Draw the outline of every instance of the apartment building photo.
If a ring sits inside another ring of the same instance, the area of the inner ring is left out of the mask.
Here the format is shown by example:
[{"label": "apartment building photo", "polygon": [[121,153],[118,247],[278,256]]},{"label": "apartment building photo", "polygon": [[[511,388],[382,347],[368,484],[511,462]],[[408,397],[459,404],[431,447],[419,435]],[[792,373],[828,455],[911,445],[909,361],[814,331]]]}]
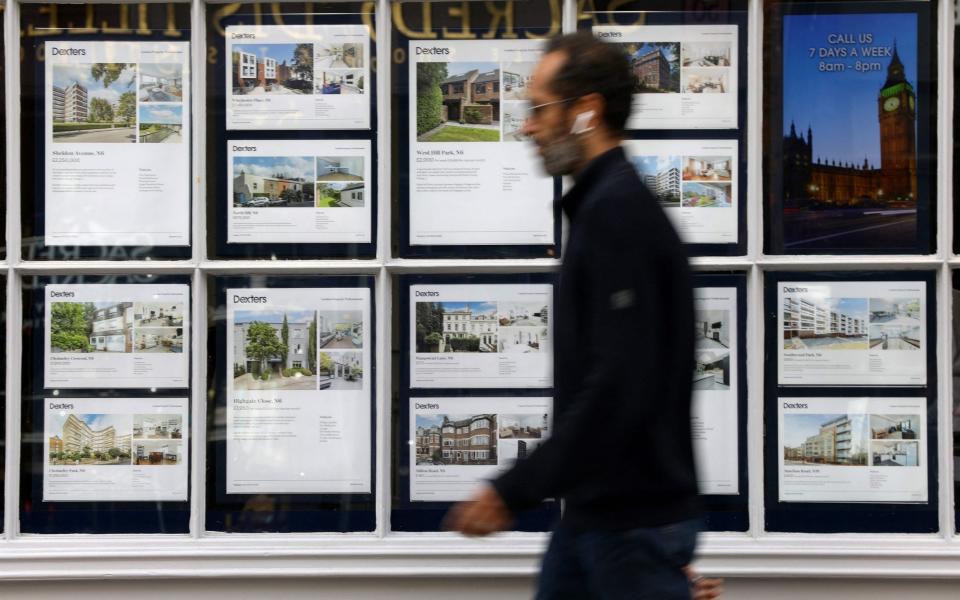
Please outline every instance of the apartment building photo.
[{"label": "apartment building photo", "polygon": [[869,326],[866,308],[866,299],[816,299],[810,295],[784,295],[782,310],[784,347],[788,349],[802,349],[812,347],[827,349],[866,349]]},{"label": "apartment building photo", "polygon": [[417,420],[422,424],[416,427],[415,442],[417,464],[468,465],[497,465],[497,414],[478,414],[465,417],[442,415],[435,417],[418,416]]}]

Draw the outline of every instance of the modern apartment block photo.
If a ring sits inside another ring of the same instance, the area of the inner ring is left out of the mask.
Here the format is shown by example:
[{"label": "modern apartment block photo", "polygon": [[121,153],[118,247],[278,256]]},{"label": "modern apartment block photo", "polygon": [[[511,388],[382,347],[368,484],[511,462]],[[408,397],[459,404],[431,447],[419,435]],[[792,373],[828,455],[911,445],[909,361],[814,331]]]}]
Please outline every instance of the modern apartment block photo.
[{"label": "modern apartment block photo", "polygon": [[919,456],[919,443],[915,441],[871,441],[871,466],[878,467],[916,467],[920,465]]},{"label": "modern apartment block photo", "polygon": [[133,464],[139,466],[173,466],[181,464],[183,457],[183,441],[150,440],[134,441],[133,448]]},{"label": "modern apartment block photo", "polygon": [[178,63],[140,63],[140,78],[138,100],[142,102],[182,102],[183,88],[183,65]]},{"label": "modern apartment block photo", "polygon": [[232,47],[232,95],[275,95],[312,94],[314,77],[314,44],[259,44],[255,45],[239,44]]},{"label": "modern apartment block photo", "polygon": [[500,80],[501,74],[499,63],[491,62],[420,62],[416,64],[417,72],[416,95],[417,140],[421,142],[500,142],[501,98]]},{"label": "modern apartment block photo", "polygon": [[317,346],[319,323],[315,311],[294,306],[273,306],[260,310],[239,310],[234,313],[233,334],[233,390],[316,390],[318,381],[317,372]]},{"label": "modern apartment block photo", "polygon": [[683,67],[731,67],[731,42],[683,42],[681,50]]},{"label": "modern apartment block photo", "polygon": [[182,439],[183,433],[183,421],[181,415],[175,414],[134,414],[133,419],[133,439],[161,440],[176,439]]},{"label": "modern apartment block photo", "polygon": [[318,371],[319,390],[327,389],[335,391],[344,390],[359,390],[363,388],[363,375],[362,352],[358,351],[343,351],[327,352],[319,352]]},{"label": "modern apartment block photo", "polygon": [[48,415],[48,457],[50,465],[129,465],[131,460],[131,415],[99,414],[78,414],[61,412]]},{"label": "modern apartment block photo", "polygon": [[635,86],[634,93],[680,93],[680,42],[627,42],[618,44],[627,55],[635,80]]},{"label": "modern apartment block photo", "polygon": [[361,310],[339,310],[337,311],[317,311],[317,331],[319,347],[326,350],[345,349],[361,349],[363,345],[363,331],[364,327]]},{"label": "modern apartment block photo", "polygon": [[315,160],[310,156],[234,156],[232,160],[233,188],[232,186],[233,208],[261,208],[282,207],[309,208],[314,206]]},{"label": "modern apartment block photo", "polygon": [[731,194],[732,190],[732,184],[728,183],[700,182],[691,182],[685,181],[682,185],[682,206],[689,208],[699,207],[712,208],[728,208],[732,206]]},{"label": "modern apartment block photo", "polygon": [[415,418],[416,465],[497,465],[497,426],[498,418],[496,414],[454,415],[429,415],[417,414]]},{"label": "modern apartment block photo", "polygon": [[785,296],[782,307],[783,315],[783,327],[782,336],[785,349],[792,350],[816,349],[821,350],[868,350],[868,300],[864,298],[823,298],[812,295],[791,294]]},{"label": "modern apartment block photo", "polygon": [[729,390],[731,381],[730,310],[695,310],[695,365],[693,386],[695,390]]},{"label": "modern apartment block photo", "polygon": [[784,414],[783,419],[783,428],[782,437],[785,464],[805,464],[846,465],[862,466],[867,464],[867,426],[866,415]]},{"label": "modern apartment block photo", "polygon": [[183,141],[182,134],[183,124],[182,105],[168,104],[144,104],[139,107],[139,143],[179,143]]},{"label": "modern apartment block photo", "polygon": [[134,143],[138,140],[135,125],[137,117],[137,65],[124,63],[89,63],[74,65],[54,65],[49,93],[52,100],[52,112],[50,118],[54,143]]},{"label": "modern apartment block photo", "polygon": [[433,353],[456,352],[497,352],[499,323],[497,302],[469,301],[457,301],[455,302],[417,302],[415,307],[416,335],[416,351]]},{"label": "modern apartment block photo", "polygon": [[639,176],[650,192],[655,195],[662,206],[667,207],[679,207],[681,203],[681,155],[638,155],[629,157]]},{"label": "modern apartment block photo", "polygon": [[899,414],[871,414],[870,421],[871,440],[918,440],[921,424],[920,415],[914,414],[903,415]]}]

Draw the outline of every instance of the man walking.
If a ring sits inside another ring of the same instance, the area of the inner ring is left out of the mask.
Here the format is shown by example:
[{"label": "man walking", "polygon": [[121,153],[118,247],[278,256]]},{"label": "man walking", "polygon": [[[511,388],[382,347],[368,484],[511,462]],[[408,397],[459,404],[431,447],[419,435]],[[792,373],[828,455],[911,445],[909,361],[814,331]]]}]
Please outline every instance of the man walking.
[{"label": "man walking", "polygon": [[554,496],[565,499],[564,513],[547,549],[538,583],[537,599],[642,598],[665,600],[690,598],[689,582],[683,570],[692,558],[700,519],[690,433],[690,407],[694,334],[692,288],[685,253],[677,236],[652,194],[644,187],[620,146],[632,99],[633,77],[626,57],[615,47],[581,33],[550,40],[528,88],[531,107],[523,132],[535,141],[546,171],[553,176],[572,175],[576,183],[561,202],[571,224],[561,272],[556,331],[556,403],[554,433],[533,454],[448,514],[448,526],[469,535],[484,535],[510,527],[513,514]]}]

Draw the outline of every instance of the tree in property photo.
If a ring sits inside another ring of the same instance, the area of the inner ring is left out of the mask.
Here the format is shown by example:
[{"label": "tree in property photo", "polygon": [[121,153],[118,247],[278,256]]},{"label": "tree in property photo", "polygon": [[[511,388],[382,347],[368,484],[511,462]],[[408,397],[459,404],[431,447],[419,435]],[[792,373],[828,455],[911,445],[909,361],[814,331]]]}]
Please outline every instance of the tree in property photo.
[{"label": "tree in property photo", "polygon": [[437,352],[442,335],[443,327],[443,308],[439,303],[431,302],[417,302],[415,307],[416,347],[416,352]]},{"label": "tree in property photo", "polygon": [[247,331],[245,353],[252,358],[260,363],[261,374],[267,374],[267,360],[271,358],[280,358],[284,349],[282,342],[271,325],[263,322],[253,321]]},{"label": "tree in property photo", "polygon": [[88,352],[94,348],[88,339],[92,329],[92,317],[94,309],[92,303],[56,302],[51,305],[50,330],[51,348],[63,352],[71,351]]},{"label": "tree in property photo", "polygon": [[128,125],[132,125],[136,120],[137,101],[135,92],[129,91],[121,94],[118,103],[117,111],[115,116],[121,121]]},{"label": "tree in property photo", "polygon": [[314,316],[309,325],[308,330],[307,352],[309,369],[310,368],[316,372],[317,356],[317,318],[315,312]]},{"label": "tree in property photo", "polygon": [[319,372],[328,376],[332,374],[334,369],[334,364],[332,358],[326,353],[321,353],[319,359]]},{"label": "tree in property photo", "polygon": [[92,123],[113,123],[114,119],[114,112],[112,107],[108,101],[101,98],[90,98],[89,107],[89,115],[88,120]]},{"label": "tree in property photo", "polygon": [[291,62],[291,69],[301,80],[312,81],[313,77],[313,44],[297,44],[294,50]]},{"label": "tree in property photo", "polygon": [[446,62],[419,62],[417,66],[416,97],[417,109],[417,135],[421,135],[441,125],[443,98],[440,84],[448,75]]},{"label": "tree in property photo", "polygon": [[[104,88],[107,88],[119,79],[125,69],[129,68],[134,69],[136,64],[116,63],[95,63],[91,65],[90,73],[94,80],[102,82]],[[127,85],[128,88],[133,86],[135,78],[131,78]]]},{"label": "tree in property photo", "polygon": [[281,328],[281,337],[282,343],[281,356],[283,364],[286,365],[289,348],[289,325],[287,316],[285,312]]}]

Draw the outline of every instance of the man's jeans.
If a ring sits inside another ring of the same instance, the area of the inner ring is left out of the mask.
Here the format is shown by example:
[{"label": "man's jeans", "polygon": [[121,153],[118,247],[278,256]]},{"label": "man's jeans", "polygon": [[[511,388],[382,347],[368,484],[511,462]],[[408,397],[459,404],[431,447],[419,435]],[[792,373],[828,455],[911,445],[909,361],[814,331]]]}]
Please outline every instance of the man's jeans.
[{"label": "man's jeans", "polygon": [[690,600],[690,583],[681,569],[692,561],[701,520],[696,519],[658,527],[642,528],[616,532],[589,531],[585,532],[574,531],[560,524],[554,532],[544,558],[538,583],[536,600],[595,599],[612,600],[617,599]]}]

